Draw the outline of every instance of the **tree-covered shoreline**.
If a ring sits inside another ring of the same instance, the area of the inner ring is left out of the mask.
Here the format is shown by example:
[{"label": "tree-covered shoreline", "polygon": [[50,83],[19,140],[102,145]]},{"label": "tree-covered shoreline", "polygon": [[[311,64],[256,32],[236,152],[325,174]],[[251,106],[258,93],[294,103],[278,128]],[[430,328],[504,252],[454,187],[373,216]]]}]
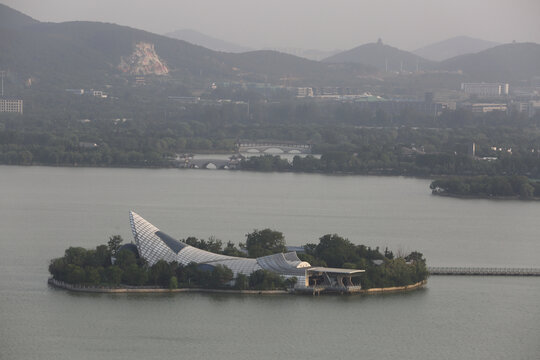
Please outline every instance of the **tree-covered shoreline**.
[{"label": "tree-covered shoreline", "polygon": [[[321,155],[320,159],[313,157],[298,158],[291,164],[267,156],[245,160],[238,169],[257,171],[284,171],[310,173],[322,173],[371,174],[427,177],[431,176],[520,175],[540,178],[540,117],[528,119],[521,114],[491,113],[476,115],[463,110],[447,111],[434,118],[411,110],[393,114],[366,111],[361,104],[305,101],[285,99],[276,102],[252,101],[246,114],[247,103],[225,103],[218,105],[186,104],[182,105],[162,99],[148,100],[148,92],[135,96],[131,101],[87,99],[59,94],[51,102],[58,101],[57,106],[52,107],[46,102],[32,106],[22,114],[0,114],[0,164],[13,165],[88,166],[105,167],[162,168],[178,166],[177,155],[188,153],[235,153],[238,139],[264,140],[271,139],[312,145],[313,153]],[[469,147],[475,143],[476,156],[470,156]]]},{"label": "tree-covered shoreline", "polygon": [[511,199],[532,200],[540,200],[540,181],[533,181],[523,176],[478,176],[474,177],[451,177],[443,179],[434,180],[430,185],[433,194],[437,195],[467,198]]}]

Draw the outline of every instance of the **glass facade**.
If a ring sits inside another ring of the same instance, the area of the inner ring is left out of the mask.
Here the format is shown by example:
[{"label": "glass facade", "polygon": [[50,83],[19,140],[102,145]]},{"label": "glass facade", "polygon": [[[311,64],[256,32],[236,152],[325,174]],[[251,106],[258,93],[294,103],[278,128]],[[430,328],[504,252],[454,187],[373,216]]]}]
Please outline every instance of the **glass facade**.
[{"label": "glass facade", "polygon": [[253,272],[260,269],[268,270],[279,274],[288,277],[294,276],[298,278],[298,284],[303,284],[305,279],[305,269],[311,267],[309,263],[303,262],[298,258],[295,252],[281,253],[271,255],[254,259],[228,256],[213,253],[190,246],[171,237],[162,232],[156,227],[134,212],[130,212],[130,221],[135,243],[141,257],[147,260],[150,266],[160,260],[164,260],[168,262],[176,261],[181,264],[186,265],[192,262],[199,264],[205,264],[209,266],[224,265],[231,269],[236,277],[239,274],[249,275]]}]

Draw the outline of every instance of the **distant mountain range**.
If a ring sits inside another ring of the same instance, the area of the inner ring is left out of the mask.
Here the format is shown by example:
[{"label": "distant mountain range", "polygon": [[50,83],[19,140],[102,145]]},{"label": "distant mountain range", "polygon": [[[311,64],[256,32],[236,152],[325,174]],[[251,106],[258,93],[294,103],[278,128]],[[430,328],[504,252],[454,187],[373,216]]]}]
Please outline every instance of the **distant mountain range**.
[{"label": "distant mountain range", "polygon": [[[363,65],[330,65],[274,51],[254,51],[241,54],[219,52],[186,42],[140,30],[108,23],[86,22],[42,23],[0,4],[0,18],[8,18],[0,34],[0,69],[16,73],[23,78],[34,78],[39,83],[45,82],[61,87],[81,87],[89,83],[108,83],[111,79],[125,74],[148,73],[149,69],[157,69],[155,75],[166,74],[170,77],[183,80],[186,84],[201,84],[220,81],[247,81],[281,83],[285,82],[292,85],[317,84],[323,80],[331,84],[339,84],[348,82],[360,75],[373,72],[373,68]],[[138,71],[125,67],[129,58]]]},{"label": "distant mountain range", "polygon": [[[207,35],[195,30],[189,29],[184,29],[166,33],[165,36],[186,41],[196,45],[202,46],[212,50],[224,52],[239,53],[255,51],[255,49],[244,46]],[[312,60],[319,61],[325,58],[340,52],[340,50],[325,50],[293,48],[287,47],[274,47],[272,48],[264,48],[260,50],[270,50],[284,53]]]},{"label": "distant mountain range", "polygon": [[540,75],[540,45],[535,43],[512,43],[497,46],[474,54],[468,54],[459,56],[443,61],[437,65],[437,69],[448,71],[461,71],[469,76],[476,81],[489,81],[512,82],[526,81],[531,79],[531,77]]},{"label": "distant mountain range", "polygon": [[414,72],[418,63],[418,70],[424,71],[461,72],[472,81],[498,81],[514,83],[530,80],[534,76],[540,76],[540,45],[535,43],[517,43],[500,45],[475,53],[456,56],[446,60],[438,62],[428,60],[415,54],[386,45],[380,42],[365,44],[322,60],[328,63],[360,63],[376,67],[382,72],[392,72],[399,71]]},{"label": "distant mountain range", "polygon": [[276,48],[269,48],[264,50],[272,50],[281,52],[297,56],[316,61],[320,61],[326,58],[334,55],[341,52],[343,50],[326,50],[308,49],[284,47],[278,47]]},{"label": "distant mountain range", "polygon": [[459,36],[428,45],[414,51],[413,53],[426,59],[433,61],[441,61],[462,55],[476,53],[500,45],[499,43],[478,39],[466,36]]},{"label": "distant mountain range", "polygon": [[293,86],[364,86],[367,76],[402,71],[414,73],[418,69],[422,71],[462,72],[468,78],[480,81],[503,81],[512,82],[528,80],[533,76],[540,75],[540,45],[534,43],[501,45],[474,54],[462,55],[440,62],[429,61],[417,55],[386,45],[381,42],[362,45],[326,58],[321,62],[270,50],[263,50],[238,53],[216,51],[181,40],[115,24],[89,22],[42,23],[4,5],[0,5],[0,70],[7,70],[12,78],[31,79],[37,84],[45,84],[59,88],[97,86],[113,82],[126,83],[127,76],[143,74],[179,80],[183,85],[198,88],[218,81],[237,82],[263,82]]},{"label": "distant mountain range", "polygon": [[432,62],[412,53],[398,49],[394,47],[384,44],[379,40],[378,42],[365,44],[343,52],[338,53],[323,60],[323,62],[330,63],[360,63],[373,66],[384,72],[408,71],[412,72],[418,69],[423,69],[427,66],[432,67]]},{"label": "distant mountain range", "polygon": [[39,23],[40,22],[16,10],[6,6],[0,3],[0,28],[9,29],[24,27],[30,25]]},{"label": "distant mountain range", "polygon": [[201,46],[217,51],[235,53],[239,53],[244,52],[253,51],[254,49],[216,38],[191,29],[182,29],[180,30],[176,30],[172,32],[167,33],[164,35],[179,40],[183,40],[193,44]]}]

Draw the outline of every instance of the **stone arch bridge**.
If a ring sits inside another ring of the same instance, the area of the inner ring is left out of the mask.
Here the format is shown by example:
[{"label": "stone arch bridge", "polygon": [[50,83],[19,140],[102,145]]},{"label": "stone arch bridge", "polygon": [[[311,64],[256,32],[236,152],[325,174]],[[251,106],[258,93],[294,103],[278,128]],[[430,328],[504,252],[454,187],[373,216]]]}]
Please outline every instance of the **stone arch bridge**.
[{"label": "stone arch bridge", "polygon": [[238,152],[251,153],[260,153],[277,154],[281,153],[288,154],[312,154],[312,144],[303,144],[283,142],[266,142],[244,141],[238,141],[237,146]]}]

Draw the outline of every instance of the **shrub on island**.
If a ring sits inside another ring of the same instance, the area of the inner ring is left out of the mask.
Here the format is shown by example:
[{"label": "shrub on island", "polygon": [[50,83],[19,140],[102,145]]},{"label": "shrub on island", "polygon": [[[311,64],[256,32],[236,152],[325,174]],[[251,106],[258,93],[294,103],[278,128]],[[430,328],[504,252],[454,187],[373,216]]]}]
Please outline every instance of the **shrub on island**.
[{"label": "shrub on island", "polygon": [[407,255],[400,254],[396,256],[386,248],[382,254],[378,247],[373,249],[364,245],[356,245],[347,239],[335,234],[327,234],[320,238],[318,244],[308,244],[304,246],[305,253],[297,255],[303,260],[309,262],[314,266],[327,266],[340,268],[361,269],[367,270],[360,278],[362,288],[367,289],[372,288],[402,286],[411,285],[427,279],[428,273],[425,260],[422,254],[415,251]]}]

